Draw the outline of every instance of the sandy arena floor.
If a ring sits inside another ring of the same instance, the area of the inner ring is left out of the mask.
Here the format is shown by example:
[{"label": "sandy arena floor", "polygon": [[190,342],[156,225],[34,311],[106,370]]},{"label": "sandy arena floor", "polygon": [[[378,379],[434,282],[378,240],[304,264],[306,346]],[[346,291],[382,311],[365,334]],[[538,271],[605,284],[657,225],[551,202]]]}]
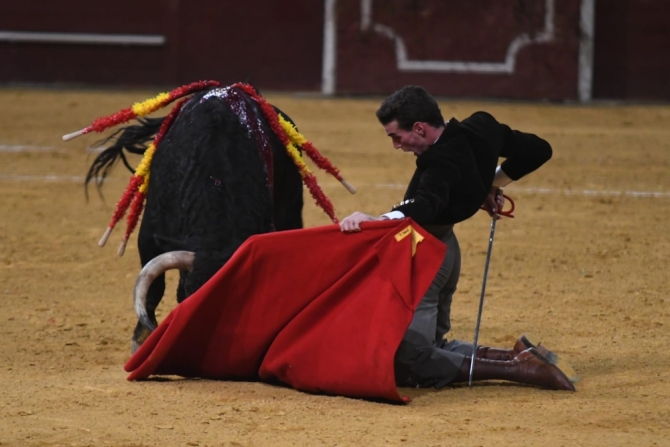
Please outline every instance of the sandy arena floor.
[{"label": "sandy arena floor", "polygon": [[[129,339],[136,320],[130,296],[139,265],[134,236],[123,258],[115,256],[124,223],[103,250],[96,246],[129,175],[120,164],[103,189],[105,202],[92,190],[88,204],[84,198],[83,177],[93,157],[85,152],[98,134],[63,143],[60,136],[88,125],[92,120],[154,95],[157,91],[110,92],[1,89],[0,94],[0,384],[0,446],[448,446],[634,446],[670,445],[670,296],[670,236],[670,106],[576,106],[460,102],[441,102],[445,116],[461,118],[483,108],[511,126],[542,135],[554,146],[554,157],[544,168],[506,189],[517,201],[517,217],[498,225],[480,339],[485,344],[509,348],[517,336],[527,331],[542,336],[546,345],[571,360],[581,377],[577,393],[555,392],[503,383],[491,383],[434,390],[402,390],[414,400],[406,406],[308,394],[267,384],[166,378],[137,383],[126,382],[122,366],[129,356]],[[413,156],[395,151],[373,115],[380,100],[329,100],[268,94],[268,98],[292,116],[304,134],[335,163],[360,192],[354,197],[321,172],[317,176],[341,218],[356,209],[379,214],[400,200],[413,169]],[[483,214],[457,226],[465,266],[453,307],[453,337],[470,340],[474,330],[490,222]],[[305,223],[308,227],[330,223],[306,195]],[[174,306],[175,274],[158,316],[163,319]]]}]

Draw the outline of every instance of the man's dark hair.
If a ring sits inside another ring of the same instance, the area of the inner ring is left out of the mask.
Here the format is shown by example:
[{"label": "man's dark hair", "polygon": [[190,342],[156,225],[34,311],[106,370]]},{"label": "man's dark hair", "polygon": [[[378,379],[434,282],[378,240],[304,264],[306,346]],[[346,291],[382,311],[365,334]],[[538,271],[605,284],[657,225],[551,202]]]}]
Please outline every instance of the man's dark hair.
[{"label": "man's dark hair", "polygon": [[410,131],[415,122],[424,122],[434,127],[440,127],[444,125],[444,120],[436,100],[423,87],[410,85],[406,86],[392,94],[384,100],[375,114],[382,125],[386,125],[392,121],[397,119],[399,129]]}]

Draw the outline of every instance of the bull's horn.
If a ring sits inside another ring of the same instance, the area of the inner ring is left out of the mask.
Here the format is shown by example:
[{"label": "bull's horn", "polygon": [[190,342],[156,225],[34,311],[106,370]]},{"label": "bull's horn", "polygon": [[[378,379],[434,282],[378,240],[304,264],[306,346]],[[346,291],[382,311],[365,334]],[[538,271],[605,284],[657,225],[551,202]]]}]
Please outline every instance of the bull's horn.
[{"label": "bull's horn", "polygon": [[142,269],[136,281],[134,292],[134,305],[136,313],[141,323],[151,331],[155,330],[156,326],[149,319],[146,308],[146,299],[149,287],[156,278],[168,270],[177,269],[191,271],[193,268],[195,253],[188,251],[174,251],[159,255],[146,264]]}]

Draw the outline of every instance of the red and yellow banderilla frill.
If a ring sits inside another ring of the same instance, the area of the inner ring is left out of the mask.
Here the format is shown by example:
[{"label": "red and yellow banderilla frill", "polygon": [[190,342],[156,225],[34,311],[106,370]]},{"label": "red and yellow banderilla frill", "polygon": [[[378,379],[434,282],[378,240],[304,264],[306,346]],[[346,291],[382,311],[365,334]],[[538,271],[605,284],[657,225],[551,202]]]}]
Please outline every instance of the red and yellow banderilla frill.
[{"label": "red and yellow banderilla frill", "polygon": [[[62,137],[66,141],[93,131],[100,132],[112,127],[149,114],[167,105],[177,99],[183,98],[173,109],[163,122],[151,145],[147,148],[142,159],[117,205],[109,225],[99,242],[99,246],[104,246],[113,229],[129,208],[126,231],[118,251],[119,256],[123,255],[130,235],[136,226],[143,209],[149,182],[151,161],[160,142],[169,129],[190,94],[221,85],[216,81],[199,81],[176,89],[168,93],[163,93],[106,117],[96,119],[90,126]],[[248,84],[238,83],[232,86],[240,89],[257,102],[265,119],[284,146],[299,171],[302,178],[318,206],[322,208],[334,223],[338,223],[332,204],[320,188],[315,177],[308,168],[300,152],[305,152],[316,165],[336,178],[353,194],[355,190],[340,174],[338,169],[325,157],[289,122],[276,112],[274,108]]]}]

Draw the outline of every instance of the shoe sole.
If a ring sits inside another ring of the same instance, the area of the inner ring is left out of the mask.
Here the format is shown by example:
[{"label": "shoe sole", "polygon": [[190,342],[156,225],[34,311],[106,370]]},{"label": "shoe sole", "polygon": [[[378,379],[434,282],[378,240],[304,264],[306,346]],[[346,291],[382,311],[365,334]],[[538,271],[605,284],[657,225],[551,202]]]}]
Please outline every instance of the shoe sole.
[{"label": "shoe sole", "polygon": [[579,377],[575,370],[567,361],[548,349],[541,345],[542,342],[540,338],[527,333],[521,336],[521,340],[527,348],[534,348],[540,356],[541,356],[547,361],[558,368],[573,384],[579,382]]}]

